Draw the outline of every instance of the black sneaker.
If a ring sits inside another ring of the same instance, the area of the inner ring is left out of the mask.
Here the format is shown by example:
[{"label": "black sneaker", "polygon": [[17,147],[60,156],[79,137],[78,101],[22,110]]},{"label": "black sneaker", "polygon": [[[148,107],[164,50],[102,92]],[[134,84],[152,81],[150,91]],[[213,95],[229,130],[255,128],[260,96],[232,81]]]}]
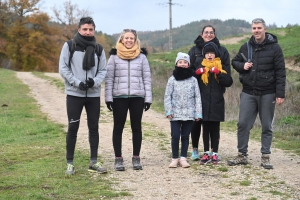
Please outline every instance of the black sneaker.
[{"label": "black sneaker", "polygon": [[125,169],[124,165],[123,164],[123,157],[117,157],[116,156],[115,161],[114,167],[116,171],[124,171]]},{"label": "black sneaker", "polygon": [[102,167],[100,162],[98,162],[94,164],[90,164],[89,167],[88,171],[91,172],[96,172],[101,174],[103,173],[107,173],[107,172],[106,168]]},{"label": "black sneaker", "polygon": [[140,157],[138,156],[133,156],[132,159],[133,169],[136,170],[142,170],[142,165],[140,163]]}]

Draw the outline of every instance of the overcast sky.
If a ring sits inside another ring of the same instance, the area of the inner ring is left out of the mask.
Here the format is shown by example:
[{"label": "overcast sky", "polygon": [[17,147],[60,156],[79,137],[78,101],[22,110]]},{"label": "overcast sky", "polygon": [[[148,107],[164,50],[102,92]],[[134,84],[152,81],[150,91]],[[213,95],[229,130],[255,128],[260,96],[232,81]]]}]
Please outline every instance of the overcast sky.
[{"label": "overcast sky", "polygon": [[[194,21],[199,21],[203,19],[219,19],[223,20],[232,19],[241,19],[251,23],[252,19],[260,17],[264,19],[268,25],[274,23],[279,27],[289,24],[296,24],[300,25],[300,0],[245,0],[241,1],[233,0],[172,0],[172,27],[175,28]],[[125,28],[130,28],[139,31],[152,31],[169,29],[169,0],[85,0],[72,0],[72,5],[76,4],[81,9],[90,10],[93,18],[96,24],[96,30],[109,34],[119,33]],[[41,9],[46,12],[53,17],[52,7],[62,8],[64,0],[41,0]]]}]

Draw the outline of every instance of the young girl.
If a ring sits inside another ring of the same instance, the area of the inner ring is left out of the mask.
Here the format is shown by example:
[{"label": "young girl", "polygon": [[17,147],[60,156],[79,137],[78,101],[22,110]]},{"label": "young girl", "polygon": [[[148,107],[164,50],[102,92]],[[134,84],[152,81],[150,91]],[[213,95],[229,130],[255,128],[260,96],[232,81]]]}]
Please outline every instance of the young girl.
[{"label": "young girl", "polygon": [[[202,54],[206,56],[204,58],[200,66],[201,67],[196,70],[196,74],[199,75],[199,83],[203,105],[203,118],[202,122],[203,130],[203,136],[204,154],[200,161],[200,164],[205,164],[210,160],[213,164],[217,164],[219,160],[218,152],[220,135],[220,121],[224,121],[224,110],[225,104],[223,94],[224,96],[225,88],[231,86],[233,81],[232,80],[230,72],[230,68],[223,67],[221,63],[220,54],[217,45],[212,42],[208,42],[203,48]],[[211,149],[209,144],[211,141]]]},{"label": "young girl", "polygon": [[[197,80],[193,75],[193,71],[190,67],[189,69],[190,61],[189,55],[185,53],[179,52],[177,55],[175,63],[175,68],[173,72],[173,76],[169,78],[166,88],[164,101],[164,105],[166,116],[170,119],[171,131],[171,135],[172,161],[169,167],[172,168],[176,168],[178,165],[185,168],[191,167],[186,160],[189,142],[189,135],[191,131],[194,120],[199,121],[202,117],[202,109],[200,92]],[[181,156],[179,160],[179,141],[181,137]]]}]

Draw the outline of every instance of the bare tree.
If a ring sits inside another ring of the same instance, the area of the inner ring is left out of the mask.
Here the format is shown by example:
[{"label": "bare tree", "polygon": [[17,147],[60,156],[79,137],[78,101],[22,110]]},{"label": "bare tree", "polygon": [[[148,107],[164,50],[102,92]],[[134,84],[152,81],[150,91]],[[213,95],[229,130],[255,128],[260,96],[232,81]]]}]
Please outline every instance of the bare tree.
[{"label": "bare tree", "polygon": [[63,4],[63,8],[57,8],[56,6],[52,7],[52,11],[54,12],[55,19],[64,26],[63,27],[62,35],[69,40],[69,39],[73,38],[74,34],[76,33],[78,28],[77,25],[80,19],[81,18],[85,16],[91,16],[92,12],[86,9],[79,9],[77,4],[72,4],[70,0],[69,1],[65,1]]}]

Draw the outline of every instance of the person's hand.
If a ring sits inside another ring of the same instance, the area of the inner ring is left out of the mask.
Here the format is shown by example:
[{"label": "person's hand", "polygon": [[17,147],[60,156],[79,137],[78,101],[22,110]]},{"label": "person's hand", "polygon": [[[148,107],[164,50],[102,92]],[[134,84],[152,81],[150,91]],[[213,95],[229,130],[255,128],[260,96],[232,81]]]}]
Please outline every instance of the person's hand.
[{"label": "person's hand", "polygon": [[244,70],[249,70],[253,65],[253,63],[251,62],[246,62],[244,65]]},{"label": "person's hand", "polygon": [[276,98],[276,103],[277,105],[281,105],[284,101],[284,98]]},{"label": "person's hand", "polygon": [[88,80],[86,80],[86,82],[89,88],[92,88],[94,85],[94,80],[92,78],[88,78]]},{"label": "person's hand", "polygon": [[111,111],[113,111],[113,102],[106,102],[107,108]]},{"label": "person's hand", "polygon": [[200,75],[205,73],[206,72],[205,68],[198,68],[195,73],[197,74],[195,75]]},{"label": "person's hand", "polygon": [[210,70],[211,73],[219,74],[220,72],[220,70],[218,68],[214,67],[213,66]]},{"label": "person's hand", "polygon": [[201,120],[201,118],[196,118],[195,121],[197,121],[197,122]]},{"label": "person's hand", "polygon": [[80,90],[87,91],[89,87],[87,86],[89,85],[82,83],[84,82],[80,82],[79,87]]},{"label": "person's hand", "polygon": [[152,103],[149,103],[145,102],[144,105],[144,110],[146,111],[150,108],[151,104]]},{"label": "person's hand", "polygon": [[172,119],[173,117],[172,113],[171,115],[168,115],[167,117],[168,119]]}]

